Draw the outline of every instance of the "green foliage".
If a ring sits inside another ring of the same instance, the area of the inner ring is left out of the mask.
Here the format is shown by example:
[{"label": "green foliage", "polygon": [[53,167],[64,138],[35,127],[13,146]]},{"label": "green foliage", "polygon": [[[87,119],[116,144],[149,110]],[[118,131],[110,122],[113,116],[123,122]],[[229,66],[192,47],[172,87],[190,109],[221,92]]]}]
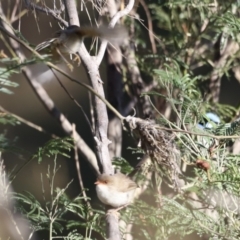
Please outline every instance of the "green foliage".
[{"label": "green foliage", "polygon": [[[156,203],[161,207],[151,206],[142,201],[138,201],[135,205],[132,211],[131,215],[126,214],[124,220],[128,222],[133,220],[136,224],[136,229],[139,229],[139,231],[133,232],[134,239],[141,239],[142,236],[145,239],[154,239],[158,240],[163,239],[167,240],[171,237],[177,236],[177,239],[181,239],[185,236],[190,234],[194,232],[198,229],[198,234],[201,235],[204,233],[206,233],[206,229],[210,229],[216,223],[211,217],[206,217],[204,213],[197,211],[192,210],[189,206],[180,199],[176,197],[172,199],[165,197],[161,197],[161,202]],[[181,204],[177,201],[181,200]],[[138,216],[136,217],[133,219],[133,216]]]},{"label": "green foliage", "polygon": [[231,121],[233,116],[236,116],[237,112],[237,109],[235,107],[225,104],[214,103],[214,104],[209,105],[209,111],[214,112],[219,116],[221,116],[221,120],[224,122],[228,122]]},{"label": "green foliage", "polygon": [[202,108],[204,107],[199,90],[196,87],[196,81],[199,79],[196,77],[192,77],[188,74],[182,74],[180,67],[177,61],[173,61],[172,64],[165,64],[163,70],[155,70],[156,75],[159,82],[159,86],[167,91],[166,98],[167,102],[169,102],[173,108],[174,112],[178,115],[179,120],[182,121],[182,118],[186,122],[192,122],[195,117],[199,118],[199,114],[201,114],[200,106]]},{"label": "green foliage", "polygon": [[40,163],[42,161],[44,156],[45,156],[49,157],[58,155],[58,154],[69,158],[70,157],[69,153],[73,147],[73,142],[72,138],[61,138],[57,139],[52,139],[45,144],[44,147],[40,147],[37,153],[32,157],[37,158]]},{"label": "green foliage", "polygon": [[[48,194],[45,190],[42,176],[42,192],[45,203],[40,203],[31,193],[27,192],[23,194],[19,193],[15,193],[15,199],[18,204],[18,209],[31,223],[31,227],[34,232],[46,230],[49,232],[49,239],[53,239],[53,236],[57,237],[58,234],[63,234],[63,231],[68,231],[68,236],[64,237],[64,239],[91,239],[92,233],[97,233],[101,236],[104,235],[102,226],[100,221],[102,213],[101,211],[97,211],[91,208],[87,203],[90,199],[85,197],[82,193],[73,199],[71,199],[67,196],[66,192],[72,182],[69,182],[63,189],[56,188],[54,182],[59,168],[57,165],[57,154],[64,155],[66,154],[61,151],[66,149],[66,145],[70,146],[69,142],[64,145],[62,140],[62,144],[60,148],[56,149],[56,151],[51,151],[56,147],[55,143],[58,141],[54,140],[45,145],[45,151],[41,151],[41,155],[38,157],[42,159],[44,153],[48,156],[51,154],[55,155],[53,170],[49,166],[46,176],[48,180],[50,192]],[[67,215],[69,216],[70,213],[74,220],[70,221],[67,221]],[[83,235],[75,231],[80,229],[82,229]],[[50,195],[50,200],[48,200],[46,195]],[[69,139],[65,139],[65,141],[69,141]]]},{"label": "green foliage", "polygon": [[18,73],[19,74],[20,73],[20,69],[26,66],[27,66],[38,63],[39,62],[49,61],[50,59],[50,55],[41,55],[42,59],[41,59],[34,57],[30,59],[27,59],[23,61],[21,59],[17,58],[4,58],[0,59],[0,63],[2,63],[4,67],[0,67],[0,92],[7,94],[12,94],[14,93],[12,89],[17,87],[20,85],[17,82],[10,80],[13,75]]},{"label": "green foliage", "polygon": [[[211,7],[212,1],[175,1],[165,0],[158,4],[151,2],[150,8],[154,19],[158,25],[155,31],[161,42],[156,42],[159,54],[154,56],[148,55],[142,57],[143,71],[152,67],[154,59],[158,60],[157,70],[147,72],[158,83],[151,91],[144,94],[150,96],[149,100],[157,113],[160,126],[171,128],[174,140],[180,150],[181,154],[183,169],[185,164],[187,170],[183,172],[183,178],[185,182],[182,192],[171,197],[167,195],[153,196],[151,191],[144,199],[153,199],[151,207],[145,202],[139,202],[129,211],[125,213],[124,218],[127,222],[136,222],[136,232],[133,231],[134,239],[185,239],[186,236],[192,236],[194,240],[197,234],[200,238],[215,239],[239,239],[239,203],[240,199],[239,190],[239,155],[231,154],[233,142],[225,139],[217,140],[201,135],[208,134],[226,136],[239,135],[239,120],[233,121],[238,112],[235,107],[210,101],[208,85],[215,59],[215,44],[219,39],[220,43],[218,51],[223,51],[227,43],[232,40],[239,42],[238,19],[234,11],[237,3],[217,1],[217,8]],[[220,126],[210,121],[213,129],[199,129],[198,123],[205,121],[207,112],[213,112],[221,118]],[[238,54],[229,56],[225,64],[219,71],[219,79],[224,74],[231,76],[230,72],[234,64],[238,65]],[[199,168],[196,163],[197,159],[205,161],[209,164],[209,170]],[[205,48],[203,52],[198,53],[198,48]],[[162,104],[159,110],[157,103],[161,100]],[[168,117],[164,113],[164,109],[168,110]]]},{"label": "green foliage", "polygon": [[6,125],[9,124],[13,126],[21,124],[20,123],[16,118],[9,114],[1,113],[0,114],[0,124]]},{"label": "green foliage", "polygon": [[126,159],[118,157],[117,159],[117,157],[113,159],[112,164],[123,173],[126,174],[130,173],[133,169],[133,168]]},{"label": "green foliage", "polygon": [[240,135],[240,119],[237,120],[231,123],[223,124],[219,126],[214,129],[213,130],[213,131],[215,134],[216,135],[233,136],[236,135]]},{"label": "green foliage", "polygon": [[10,71],[6,68],[2,68],[1,66],[0,71],[0,92],[2,92],[6,94],[13,94],[13,91],[8,88],[14,88],[18,87],[18,83],[14,82],[9,79],[12,74],[16,73],[17,72],[13,70],[11,71]]},{"label": "green foliage", "polygon": [[24,151],[22,150],[16,146],[16,143],[18,139],[16,137],[14,140],[10,140],[10,139],[6,137],[6,134],[0,134],[0,152],[11,152],[15,154],[20,154],[21,151]]}]

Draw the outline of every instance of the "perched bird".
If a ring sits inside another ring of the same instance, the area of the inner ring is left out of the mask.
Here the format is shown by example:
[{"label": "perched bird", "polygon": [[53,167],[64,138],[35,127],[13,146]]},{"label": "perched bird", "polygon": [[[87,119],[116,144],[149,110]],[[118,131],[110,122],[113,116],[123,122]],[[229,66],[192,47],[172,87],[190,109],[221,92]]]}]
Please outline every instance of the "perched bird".
[{"label": "perched bird", "polygon": [[134,195],[135,192],[138,187],[137,184],[125,175],[121,173],[116,173],[118,174],[111,175],[103,174],[99,175],[96,182],[95,181],[97,195],[100,201],[105,204],[111,206],[111,207],[120,209],[125,206],[129,204],[133,201]]},{"label": "perched bird", "polygon": [[[63,55],[68,54],[72,54],[76,55],[80,48],[82,42],[84,38],[91,37],[98,37],[109,41],[114,44],[118,44],[122,41],[127,38],[128,34],[125,28],[121,26],[118,26],[114,28],[109,28],[105,26],[95,27],[91,26],[81,27],[75,25],[71,25],[65,29],[59,31],[55,33],[55,37],[47,41],[43,42],[36,46],[35,51],[41,51],[46,48],[50,48],[53,55],[57,54],[61,56],[65,62],[67,62]],[[78,59],[80,64],[79,56]]]},{"label": "perched bird", "polygon": [[207,111],[206,115],[200,123],[197,124],[198,128],[203,129],[211,129],[220,124],[220,120],[219,116],[214,113],[208,112]]},{"label": "perched bird", "polygon": [[[197,128],[203,130],[201,133],[207,133],[211,134],[212,131],[220,125],[220,120],[219,116],[214,113],[210,112],[207,112],[201,121],[197,124]],[[202,155],[207,154],[209,150],[211,147],[216,145],[216,140],[205,136],[198,136],[197,139],[197,143],[201,148]],[[205,153],[203,152],[204,150],[205,152]]]}]

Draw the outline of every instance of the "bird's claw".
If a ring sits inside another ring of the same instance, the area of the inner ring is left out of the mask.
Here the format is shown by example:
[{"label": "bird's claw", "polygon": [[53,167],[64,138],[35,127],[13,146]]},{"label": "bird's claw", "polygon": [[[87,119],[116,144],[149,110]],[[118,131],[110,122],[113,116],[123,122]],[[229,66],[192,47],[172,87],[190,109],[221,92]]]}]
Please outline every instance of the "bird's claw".
[{"label": "bird's claw", "polygon": [[72,73],[74,67],[72,67],[74,66],[69,63],[67,63],[67,65]]},{"label": "bird's claw", "polygon": [[80,57],[76,54],[75,53],[75,58],[73,60],[74,62],[77,61],[77,65],[80,66],[81,62],[81,61]]},{"label": "bird's claw", "polygon": [[106,216],[111,215],[113,215],[118,219],[120,215],[119,210],[123,209],[124,208],[130,204],[126,204],[122,206],[114,209],[111,209],[107,210]]}]

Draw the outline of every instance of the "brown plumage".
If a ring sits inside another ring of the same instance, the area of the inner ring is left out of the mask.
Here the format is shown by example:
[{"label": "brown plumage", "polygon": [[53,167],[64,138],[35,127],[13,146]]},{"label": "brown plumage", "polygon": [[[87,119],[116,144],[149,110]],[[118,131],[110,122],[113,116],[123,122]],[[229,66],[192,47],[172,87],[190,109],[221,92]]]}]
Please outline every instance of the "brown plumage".
[{"label": "brown plumage", "polygon": [[98,28],[99,27],[89,26],[81,27],[74,25],[72,25],[63,30],[60,30],[55,33],[55,38],[49,40],[44,42],[37,45],[35,49],[36,51],[40,51],[50,46],[54,48],[54,47],[58,47],[61,53],[76,53],[79,49],[81,43],[84,38],[91,37],[99,37],[103,39],[105,39],[114,44],[115,43],[119,43],[125,39],[126,39],[128,35],[126,30],[124,27],[120,26],[113,28],[109,28],[105,26],[101,26]]},{"label": "brown plumage", "polygon": [[73,66],[69,63],[65,57],[65,55],[71,54],[75,56],[74,60],[78,60],[78,64],[79,66],[81,61],[77,53],[80,49],[83,39],[87,37],[98,37],[107,40],[113,44],[118,44],[127,38],[128,34],[125,28],[120,26],[113,28],[109,28],[105,26],[100,26],[99,28],[91,26],[83,27],[79,27],[75,25],[71,25],[65,29],[59,31],[55,33],[55,38],[51,39],[47,41],[43,42],[36,46],[35,51],[41,51],[48,48],[51,52],[53,62],[54,61],[61,59],[68,65],[71,70],[73,70]]},{"label": "brown plumage", "polygon": [[116,173],[118,174],[111,175],[103,174],[98,176],[97,180],[98,180],[97,182],[104,184],[108,184],[109,186],[109,187],[118,189],[118,191],[122,192],[126,192],[134,189],[138,187],[137,184],[125,175],[121,173]]}]

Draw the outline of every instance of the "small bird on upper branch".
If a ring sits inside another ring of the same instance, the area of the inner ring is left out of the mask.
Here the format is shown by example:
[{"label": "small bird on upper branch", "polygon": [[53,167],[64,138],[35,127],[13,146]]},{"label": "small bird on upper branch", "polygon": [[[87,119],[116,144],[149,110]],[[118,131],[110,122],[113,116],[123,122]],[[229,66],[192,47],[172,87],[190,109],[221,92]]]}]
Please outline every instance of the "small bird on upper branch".
[{"label": "small bird on upper branch", "polygon": [[91,37],[98,37],[106,40],[114,44],[118,44],[127,38],[128,34],[125,28],[121,26],[118,26],[114,28],[109,28],[105,26],[95,27],[91,26],[81,27],[75,25],[71,25],[65,29],[59,31],[55,33],[55,37],[47,41],[43,42],[36,46],[35,51],[41,51],[46,48],[50,48],[52,55],[56,55],[61,56],[64,61],[69,65],[71,65],[67,61],[63,55],[70,54],[74,54],[80,65],[80,60],[78,55],[76,54],[79,50],[82,42],[84,38]]}]

